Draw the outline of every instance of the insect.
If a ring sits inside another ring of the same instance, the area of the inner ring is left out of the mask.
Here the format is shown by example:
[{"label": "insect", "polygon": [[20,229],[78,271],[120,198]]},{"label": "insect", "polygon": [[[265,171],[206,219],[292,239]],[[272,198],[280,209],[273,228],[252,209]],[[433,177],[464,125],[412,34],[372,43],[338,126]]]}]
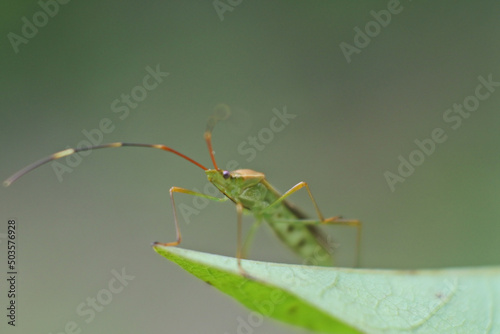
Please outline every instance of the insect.
[{"label": "insect", "polygon": [[[204,136],[214,168],[210,169],[185,155],[167,146],[137,143],[128,143],[120,142],[60,151],[33,163],[20,170],[4,181],[4,186],[8,186],[27,173],[51,161],[58,159],[83,151],[106,148],[131,147],[138,147],[160,149],[177,155],[204,170],[208,179],[224,196],[216,197],[175,186],[169,190],[173,213],[177,240],[165,243],[155,242],[154,245],[173,246],[179,245],[182,240],[174,198],[174,194],[181,193],[197,196],[220,202],[230,200],[235,204],[237,213],[237,262],[240,273],[245,274],[241,264],[241,259],[246,257],[247,250],[257,229],[262,222],[266,221],[281,241],[310,264],[327,265],[333,265],[333,255],[327,239],[317,226],[326,224],[352,226],[357,228],[356,262],[358,262],[361,231],[361,222],[357,220],[346,220],[339,216],[324,218],[306,182],[299,182],[283,194],[279,193],[267,180],[264,174],[250,169],[241,169],[230,171],[220,169],[216,162],[212,146],[212,133],[216,123],[229,117],[230,111],[226,105],[218,105],[214,114],[208,120]],[[317,219],[309,219],[298,209],[286,200],[291,195],[302,188],[306,190],[317,214]],[[253,214],[256,219],[255,223],[242,243],[242,215],[245,213]]]}]

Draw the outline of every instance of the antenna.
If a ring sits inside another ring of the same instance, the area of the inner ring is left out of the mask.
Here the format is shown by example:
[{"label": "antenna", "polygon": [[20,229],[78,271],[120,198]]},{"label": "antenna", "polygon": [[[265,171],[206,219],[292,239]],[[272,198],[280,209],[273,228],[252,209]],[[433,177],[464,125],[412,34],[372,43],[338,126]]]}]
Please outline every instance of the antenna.
[{"label": "antenna", "polygon": [[183,158],[196,165],[204,170],[208,169],[202,165],[194,160],[179,152],[167,146],[159,144],[158,145],[148,144],[115,142],[117,143],[111,143],[94,146],[78,148],[76,149],[71,148],[61,151],[55,153],[47,157],[33,163],[25,167],[14,174],[4,181],[3,184],[6,187],[10,186],[11,184],[24,175],[37,168],[51,161],[59,159],[82,151],[86,151],[96,149],[108,148],[129,147],[143,147],[159,149],[173,153]]},{"label": "antenna", "polygon": [[212,137],[212,132],[217,122],[226,119],[230,116],[231,112],[229,107],[225,104],[220,104],[215,107],[214,114],[209,118],[204,136],[206,142],[208,147],[209,153],[215,169],[219,170],[215,160],[211,137]]}]

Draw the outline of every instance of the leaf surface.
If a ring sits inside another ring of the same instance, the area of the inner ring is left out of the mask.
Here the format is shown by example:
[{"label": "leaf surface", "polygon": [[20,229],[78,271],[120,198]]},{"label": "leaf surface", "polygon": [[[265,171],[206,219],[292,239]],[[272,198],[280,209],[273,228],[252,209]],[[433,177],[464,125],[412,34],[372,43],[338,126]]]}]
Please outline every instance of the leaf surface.
[{"label": "leaf surface", "polygon": [[500,333],[500,267],[492,267],[428,270],[389,270],[355,269],[293,265],[242,260],[242,266],[251,277],[245,277],[239,274],[236,259],[232,258],[173,247],[154,246],[157,252],[197,277],[236,299],[250,309],[266,316],[294,325],[323,333]]}]

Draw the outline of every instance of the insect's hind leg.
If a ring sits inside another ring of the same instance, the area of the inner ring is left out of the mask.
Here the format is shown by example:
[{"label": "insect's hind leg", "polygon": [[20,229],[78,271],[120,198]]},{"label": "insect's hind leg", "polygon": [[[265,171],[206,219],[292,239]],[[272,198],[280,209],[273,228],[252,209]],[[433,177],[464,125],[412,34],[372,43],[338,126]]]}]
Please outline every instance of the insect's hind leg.
[{"label": "insect's hind leg", "polygon": [[352,219],[343,219],[342,217],[338,216],[337,217],[333,217],[329,218],[326,219],[321,222],[323,224],[338,225],[354,227],[356,228],[356,244],[355,267],[359,267],[360,258],[360,254],[361,236],[362,224],[360,220]]},{"label": "insect's hind leg", "polygon": [[178,221],[176,208],[173,194],[177,192],[178,193],[183,193],[187,194],[201,197],[220,202],[223,202],[227,200],[227,197],[220,198],[207,195],[180,187],[172,187],[169,192],[170,194],[171,202],[173,209],[175,229],[176,229],[176,241],[166,243],[154,242],[153,245],[172,246],[176,246],[180,244],[182,238]]}]

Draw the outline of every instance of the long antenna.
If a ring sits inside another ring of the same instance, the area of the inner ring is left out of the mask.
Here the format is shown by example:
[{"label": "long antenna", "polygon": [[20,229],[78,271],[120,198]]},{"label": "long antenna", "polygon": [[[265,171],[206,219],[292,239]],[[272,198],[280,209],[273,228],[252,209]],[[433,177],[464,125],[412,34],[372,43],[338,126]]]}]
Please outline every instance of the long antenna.
[{"label": "long antenna", "polygon": [[215,107],[214,114],[209,118],[204,136],[206,142],[208,147],[209,153],[215,169],[219,170],[215,160],[214,153],[212,146],[212,142],[211,139],[213,130],[215,126],[218,121],[227,119],[231,113],[230,108],[225,104],[220,104]]},{"label": "long antenna", "polygon": [[7,187],[24,175],[37,168],[51,161],[65,157],[82,151],[86,151],[96,149],[108,148],[129,147],[143,147],[159,149],[173,153],[183,158],[196,165],[204,170],[208,169],[202,165],[194,160],[179,152],[171,148],[161,144],[155,145],[151,144],[131,143],[115,142],[117,143],[111,143],[94,146],[78,148],[76,149],[71,148],[61,151],[55,153],[47,157],[33,163],[25,167],[14,174],[4,181],[3,184],[6,188]]}]

